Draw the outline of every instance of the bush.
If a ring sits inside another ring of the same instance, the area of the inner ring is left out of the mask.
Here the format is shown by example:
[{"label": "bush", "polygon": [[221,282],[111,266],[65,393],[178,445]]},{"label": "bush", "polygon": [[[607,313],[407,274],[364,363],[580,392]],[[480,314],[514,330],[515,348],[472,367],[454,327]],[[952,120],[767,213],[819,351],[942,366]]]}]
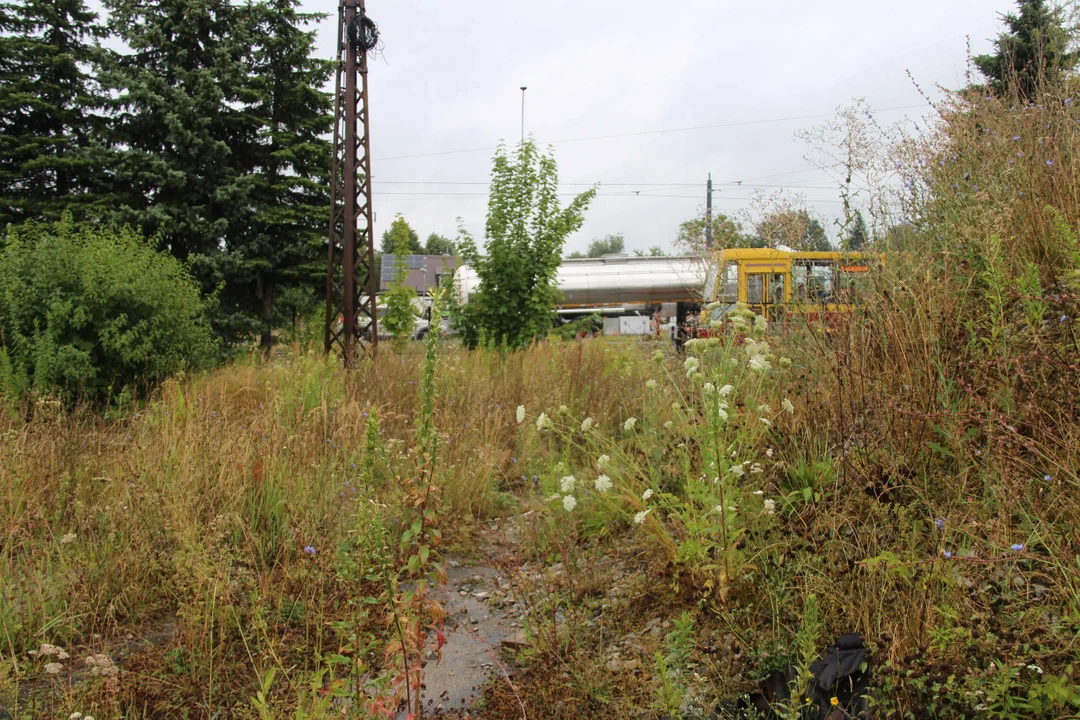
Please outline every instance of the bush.
[{"label": "bush", "polygon": [[125,391],[132,395],[178,371],[203,366],[212,356],[214,344],[205,315],[206,303],[183,264],[166,253],[158,252],[135,231],[76,226],[68,216],[53,225],[30,225],[11,230],[0,250],[0,393],[15,397],[30,390],[59,394],[69,402],[79,397],[96,402],[110,400]]}]

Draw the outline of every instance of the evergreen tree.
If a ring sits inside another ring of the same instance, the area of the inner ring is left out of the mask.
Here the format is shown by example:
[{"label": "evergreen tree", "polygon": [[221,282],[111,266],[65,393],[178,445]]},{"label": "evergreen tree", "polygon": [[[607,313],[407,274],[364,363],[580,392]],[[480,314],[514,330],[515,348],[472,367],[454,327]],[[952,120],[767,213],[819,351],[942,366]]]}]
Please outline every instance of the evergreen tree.
[{"label": "evergreen tree", "polygon": [[1080,54],[1068,51],[1072,31],[1064,26],[1063,11],[1044,0],[1017,0],[1019,14],[1009,13],[1001,17],[1008,31],[1001,33],[994,42],[995,52],[974,57],[973,62],[981,74],[985,76],[994,92],[1000,95],[1014,91],[1024,98],[1032,98],[1043,79],[1052,83],[1063,72],[1071,71],[1080,60]]},{"label": "evergreen tree", "polygon": [[407,246],[407,254],[416,255],[425,254],[417,233],[405,220],[402,215],[398,212],[390,228],[385,231],[382,236],[381,253],[386,254],[395,254],[400,246],[395,236],[396,233],[403,232],[407,233],[408,239]]},{"label": "evergreen tree", "polygon": [[844,249],[849,251],[856,252],[861,250],[866,246],[868,238],[868,234],[865,220],[861,211],[856,211],[855,218],[847,236],[844,241]]},{"label": "evergreen tree", "polygon": [[0,3],[0,226],[32,219],[58,220],[66,209],[81,215],[91,213],[93,207],[105,202],[95,191],[102,170],[97,165],[103,158],[93,150],[95,139],[101,136],[103,94],[87,73],[98,51],[95,41],[105,33],[83,0],[26,0]]},{"label": "evergreen tree", "polygon": [[250,9],[234,7],[228,0],[106,0],[114,33],[127,44],[131,51],[108,62],[101,75],[105,86],[115,92],[112,140],[118,148],[114,159],[116,188],[123,196],[113,220],[142,227],[147,234],[161,233],[167,247],[176,257],[193,260],[193,268],[207,287],[223,280],[228,268],[221,267],[221,250],[227,239],[243,229],[250,210],[249,184],[233,149],[254,144],[255,125],[240,105],[240,89],[245,77],[245,56],[251,44],[248,34]]},{"label": "evergreen tree", "polygon": [[431,233],[427,238],[424,249],[424,254],[429,255],[456,255],[456,246],[450,239],[436,233]]},{"label": "evergreen tree", "polygon": [[322,90],[333,71],[333,62],[314,58],[315,31],[304,29],[326,16],[297,12],[298,0],[268,0],[248,5],[251,44],[246,80],[239,90],[246,107],[246,120],[254,124],[254,133],[244,133],[234,152],[243,176],[248,200],[244,232],[227,236],[225,244],[231,272],[224,301],[227,311],[261,318],[261,346],[269,351],[276,318],[274,310],[275,291],[294,288],[314,297],[325,278],[329,169],[332,149],[326,138],[332,129],[332,96]]}]

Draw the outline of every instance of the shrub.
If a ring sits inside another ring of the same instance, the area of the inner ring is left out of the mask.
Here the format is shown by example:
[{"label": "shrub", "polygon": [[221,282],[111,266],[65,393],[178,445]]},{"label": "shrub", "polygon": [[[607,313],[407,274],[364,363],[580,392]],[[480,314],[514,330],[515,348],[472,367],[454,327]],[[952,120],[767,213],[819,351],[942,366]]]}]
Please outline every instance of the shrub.
[{"label": "shrub", "polygon": [[205,315],[206,304],[183,264],[166,253],[158,252],[135,231],[77,226],[68,217],[52,225],[30,225],[11,230],[0,252],[0,392],[12,396],[31,390],[62,395],[68,401],[81,397],[95,402],[110,399],[125,391],[132,394],[178,371],[203,366],[211,357],[214,345]]}]

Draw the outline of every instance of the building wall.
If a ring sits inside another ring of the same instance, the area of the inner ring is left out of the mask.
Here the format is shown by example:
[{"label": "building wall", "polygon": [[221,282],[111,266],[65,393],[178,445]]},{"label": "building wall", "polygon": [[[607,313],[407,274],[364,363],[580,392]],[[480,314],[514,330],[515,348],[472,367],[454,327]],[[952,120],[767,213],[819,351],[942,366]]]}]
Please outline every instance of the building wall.
[{"label": "building wall", "polygon": [[[421,295],[429,292],[438,286],[439,278],[443,275],[451,272],[462,263],[459,257],[445,255],[410,255],[405,258],[410,267],[406,283]],[[391,254],[383,254],[380,278],[380,293],[388,290],[392,284],[393,278],[393,267],[395,256]]]}]

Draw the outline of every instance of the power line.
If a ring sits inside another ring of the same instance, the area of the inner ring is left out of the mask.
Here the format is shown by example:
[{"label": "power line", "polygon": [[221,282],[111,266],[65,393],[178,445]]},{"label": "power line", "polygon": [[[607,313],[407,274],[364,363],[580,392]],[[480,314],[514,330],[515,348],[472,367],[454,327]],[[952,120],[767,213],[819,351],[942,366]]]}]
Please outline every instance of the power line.
[{"label": "power line", "polygon": [[[832,113],[764,119],[656,130],[593,136],[544,141],[538,144],[546,145],[608,139],[614,139],[680,132],[737,127],[761,124],[818,119],[837,116],[836,112]],[[373,159],[376,163],[397,160],[492,151],[500,146],[487,146],[489,147],[445,151],[378,158]],[[921,108],[925,105],[909,105],[878,109],[877,113]]]},{"label": "power line", "polygon": [[[652,189],[697,187],[701,183],[644,183],[610,182],[599,181],[595,183],[573,182],[559,182],[560,186],[569,186],[589,187],[596,185],[603,187],[630,187]],[[461,186],[489,186],[491,181],[423,181],[389,180],[382,181],[373,177],[372,182],[376,185],[438,185]],[[835,189],[836,186],[806,185],[749,184],[740,182],[718,183],[714,182],[714,186],[733,188],[740,187],[781,189],[785,188],[798,189]]]},{"label": "power line", "polygon": [[[485,198],[490,197],[485,193],[462,193],[406,191],[402,192],[388,191],[375,191],[373,195],[388,196],[397,196],[436,199],[471,198]],[[601,198],[612,197],[674,199],[687,199],[702,200],[700,195],[676,195],[672,194],[656,195],[642,195],[631,192],[622,193],[598,193],[596,197]],[[717,195],[713,200],[722,200],[748,202],[755,198]],[[828,203],[843,204],[841,200],[810,200],[811,203]],[[555,193],[561,197],[575,197],[578,193]]]}]

